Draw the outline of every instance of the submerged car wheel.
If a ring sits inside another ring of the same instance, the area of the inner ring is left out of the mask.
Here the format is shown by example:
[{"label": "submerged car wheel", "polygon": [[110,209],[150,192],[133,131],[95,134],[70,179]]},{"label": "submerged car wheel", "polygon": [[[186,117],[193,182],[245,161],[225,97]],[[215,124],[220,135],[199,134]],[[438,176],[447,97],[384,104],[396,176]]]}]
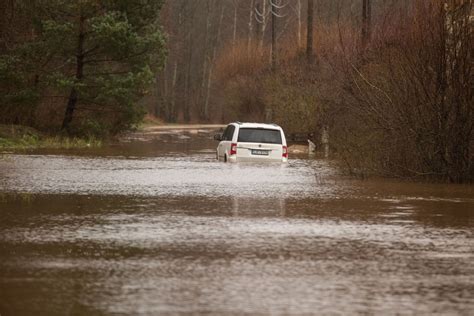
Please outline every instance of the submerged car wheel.
[{"label": "submerged car wheel", "polygon": [[227,162],[227,155],[225,155],[224,158],[224,162]]}]

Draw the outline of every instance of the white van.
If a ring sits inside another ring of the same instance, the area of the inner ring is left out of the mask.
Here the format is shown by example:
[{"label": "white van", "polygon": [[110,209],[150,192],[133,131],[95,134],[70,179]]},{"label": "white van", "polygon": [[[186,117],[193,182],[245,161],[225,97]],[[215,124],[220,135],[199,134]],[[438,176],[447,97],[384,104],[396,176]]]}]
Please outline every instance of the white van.
[{"label": "white van", "polygon": [[215,135],[214,139],[220,142],[217,148],[217,159],[226,162],[254,162],[263,161],[288,162],[288,151],[287,144],[284,132],[282,128],[275,124],[245,123],[236,122],[228,125],[222,134]]}]

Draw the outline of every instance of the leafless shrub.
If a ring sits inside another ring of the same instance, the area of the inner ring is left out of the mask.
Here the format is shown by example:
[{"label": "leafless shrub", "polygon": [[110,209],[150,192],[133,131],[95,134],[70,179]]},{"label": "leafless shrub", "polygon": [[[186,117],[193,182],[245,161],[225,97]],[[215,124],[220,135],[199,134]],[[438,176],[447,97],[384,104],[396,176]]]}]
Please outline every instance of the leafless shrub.
[{"label": "leafless shrub", "polygon": [[374,172],[392,176],[434,178],[457,182],[473,180],[473,135],[472,54],[473,48],[471,15],[472,7],[471,1],[440,1],[417,1],[410,17],[391,16],[391,22],[383,30],[384,37],[376,38],[370,47],[360,53],[358,58],[346,58],[343,68],[347,82],[347,97],[350,102],[346,105],[344,117],[339,118],[335,126],[336,144],[340,154],[353,171]]}]

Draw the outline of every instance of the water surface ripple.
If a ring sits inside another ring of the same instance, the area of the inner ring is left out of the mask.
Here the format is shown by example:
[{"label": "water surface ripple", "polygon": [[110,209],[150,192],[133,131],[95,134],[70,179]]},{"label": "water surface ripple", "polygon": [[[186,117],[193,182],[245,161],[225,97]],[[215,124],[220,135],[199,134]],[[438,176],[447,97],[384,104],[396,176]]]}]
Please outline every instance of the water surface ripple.
[{"label": "water surface ripple", "polygon": [[408,183],[386,180],[354,180],[339,176],[331,163],[323,160],[293,159],[287,166],[248,164],[234,165],[215,162],[211,143],[204,143],[202,148],[154,154],[134,155],[136,148],[127,155],[66,155],[62,154],[10,155],[0,160],[0,315],[185,315],[266,314],[270,315],[333,314],[417,314],[470,315],[474,309],[474,201],[472,187]]}]

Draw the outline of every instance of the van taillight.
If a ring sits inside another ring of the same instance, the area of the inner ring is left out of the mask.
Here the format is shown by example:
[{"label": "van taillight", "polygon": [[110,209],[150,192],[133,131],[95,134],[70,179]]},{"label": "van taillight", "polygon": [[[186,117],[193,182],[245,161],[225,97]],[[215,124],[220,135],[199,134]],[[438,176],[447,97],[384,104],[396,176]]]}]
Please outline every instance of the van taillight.
[{"label": "van taillight", "polygon": [[288,151],[287,146],[283,146],[282,149],[282,157],[284,158],[288,158]]},{"label": "van taillight", "polygon": [[232,155],[236,155],[237,153],[237,145],[236,143],[232,143],[231,145],[230,152],[231,157]]}]

